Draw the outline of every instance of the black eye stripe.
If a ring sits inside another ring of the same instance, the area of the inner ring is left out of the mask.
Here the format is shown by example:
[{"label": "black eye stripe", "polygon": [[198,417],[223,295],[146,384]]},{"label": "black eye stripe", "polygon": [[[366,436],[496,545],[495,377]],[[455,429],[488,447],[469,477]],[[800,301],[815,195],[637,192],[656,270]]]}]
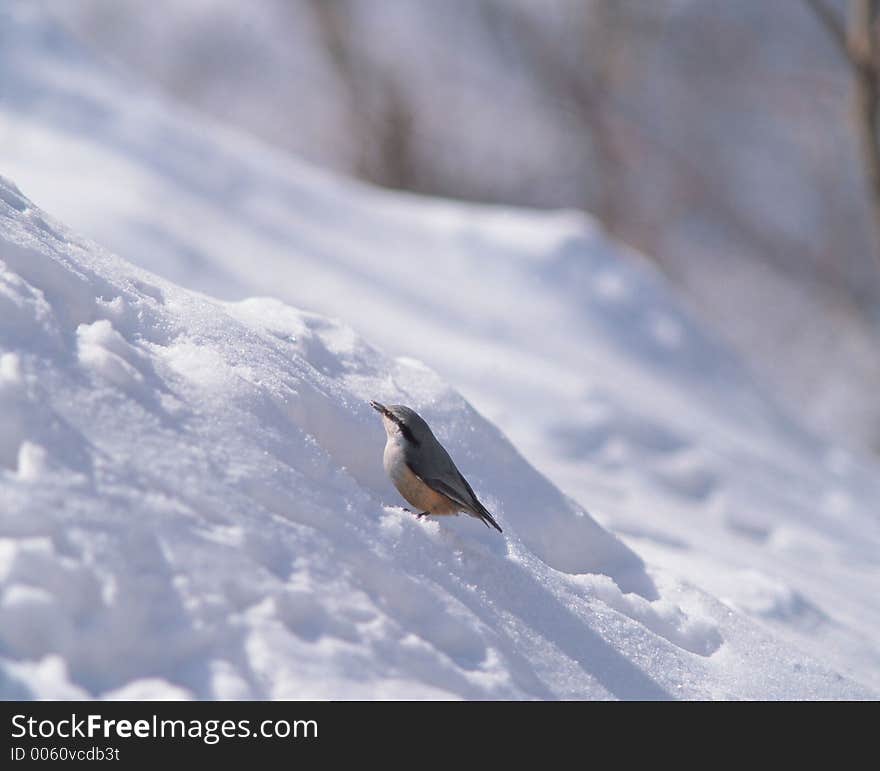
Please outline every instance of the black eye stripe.
[{"label": "black eye stripe", "polygon": [[401,419],[392,413],[391,412],[390,416],[400,429],[401,433],[408,441],[416,446],[420,446],[420,442],[414,436],[410,428],[403,423]]},{"label": "black eye stripe", "polygon": [[420,442],[416,439],[409,428],[401,423],[399,423],[401,432],[408,441],[416,446],[420,446]]}]

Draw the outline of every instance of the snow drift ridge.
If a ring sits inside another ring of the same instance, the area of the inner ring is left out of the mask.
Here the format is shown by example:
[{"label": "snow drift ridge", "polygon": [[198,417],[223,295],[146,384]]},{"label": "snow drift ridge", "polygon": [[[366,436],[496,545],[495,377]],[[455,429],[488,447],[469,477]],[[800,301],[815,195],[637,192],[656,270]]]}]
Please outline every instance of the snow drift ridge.
[{"label": "snow drift ridge", "polygon": [[[416,658],[439,656],[483,679],[495,669],[496,685],[452,688],[463,695],[535,693],[531,686],[498,676],[520,655],[497,621],[507,613],[526,621],[533,592],[547,593],[549,575],[606,573],[625,591],[658,596],[639,558],[530,467],[502,435],[425,367],[413,361],[390,361],[341,324],[263,298],[225,304],[176,287],[68,235],[4,180],[0,186],[1,319],[0,409],[16,417],[0,445],[2,480],[0,642],[13,676],[26,660],[63,661],[71,692],[106,693],[153,676],[179,683],[194,695],[291,694],[289,684],[261,681],[255,661],[236,679],[227,672],[256,642],[252,626],[280,626],[302,644],[325,638],[345,647],[369,638],[361,624],[396,627],[396,640],[422,638],[434,645]],[[506,540],[466,522],[422,524],[387,504],[397,500],[381,468],[383,433],[366,401],[372,396],[411,404],[422,411],[507,527]],[[637,606],[653,626],[706,653],[718,645],[713,628],[689,641],[685,617],[665,619],[637,596],[628,599],[609,582],[602,587],[622,607]],[[385,681],[383,657],[361,664],[360,679]],[[424,576],[439,559],[458,568],[446,576]],[[321,678],[320,694],[351,692]],[[619,658],[627,677],[651,681]],[[264,640],[261,655],[273,660],[279,653]],[[577,615],[558,609],[577,626]]]}]

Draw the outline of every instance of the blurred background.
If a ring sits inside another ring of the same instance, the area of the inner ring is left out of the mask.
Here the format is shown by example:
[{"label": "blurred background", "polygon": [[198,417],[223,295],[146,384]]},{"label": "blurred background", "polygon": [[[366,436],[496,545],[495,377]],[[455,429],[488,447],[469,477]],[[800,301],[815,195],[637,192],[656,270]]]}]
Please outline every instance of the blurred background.
[{"label": "blurred background", "polygon": [[253,4],[226,0],[81,0],[44,6],[83,41],[122,68],[135,71],[180,101],[324,167],[386,187],[473,201],[589,211],[615,236],[651,258],[711,327],[734,347],[752,372],[810,424],[844,444],[880,451],[880,270],[873,172],[880,173],[876,150],[876,1],[738,0],[445,0],[263,0]]}]

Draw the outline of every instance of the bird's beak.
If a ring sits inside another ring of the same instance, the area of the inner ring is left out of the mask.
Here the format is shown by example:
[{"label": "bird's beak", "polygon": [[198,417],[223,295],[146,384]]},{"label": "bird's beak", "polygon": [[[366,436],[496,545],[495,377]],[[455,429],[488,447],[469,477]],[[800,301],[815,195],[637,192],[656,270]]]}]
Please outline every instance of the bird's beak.
[{"label": "bird's beak", "polygon": [[377,401],[371,400],[370,405],[376,410],[382,414],[384,414],[387,412],[387,408],[383,405]]}]

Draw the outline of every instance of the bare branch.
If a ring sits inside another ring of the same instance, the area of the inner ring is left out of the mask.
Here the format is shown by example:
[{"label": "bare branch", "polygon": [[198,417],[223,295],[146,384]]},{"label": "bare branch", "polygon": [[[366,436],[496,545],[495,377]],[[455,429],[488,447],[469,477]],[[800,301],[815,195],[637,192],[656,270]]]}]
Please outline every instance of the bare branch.
[{"label": "bare branch", "polygon": [[823,0],[802,0],[811,9],[819,21],[826,29],[846,59],[854,64],[852,52],[850,48],[844,20],[838,17],[837,13]]},{"label": "bare branch", "polygon": [[878,0],[850,0],[851,21],[849,35],[849,47],[853,60],[864,68],[866,76],[878,77],[877,64],[877,33],[876,24],[878,12]]}]

